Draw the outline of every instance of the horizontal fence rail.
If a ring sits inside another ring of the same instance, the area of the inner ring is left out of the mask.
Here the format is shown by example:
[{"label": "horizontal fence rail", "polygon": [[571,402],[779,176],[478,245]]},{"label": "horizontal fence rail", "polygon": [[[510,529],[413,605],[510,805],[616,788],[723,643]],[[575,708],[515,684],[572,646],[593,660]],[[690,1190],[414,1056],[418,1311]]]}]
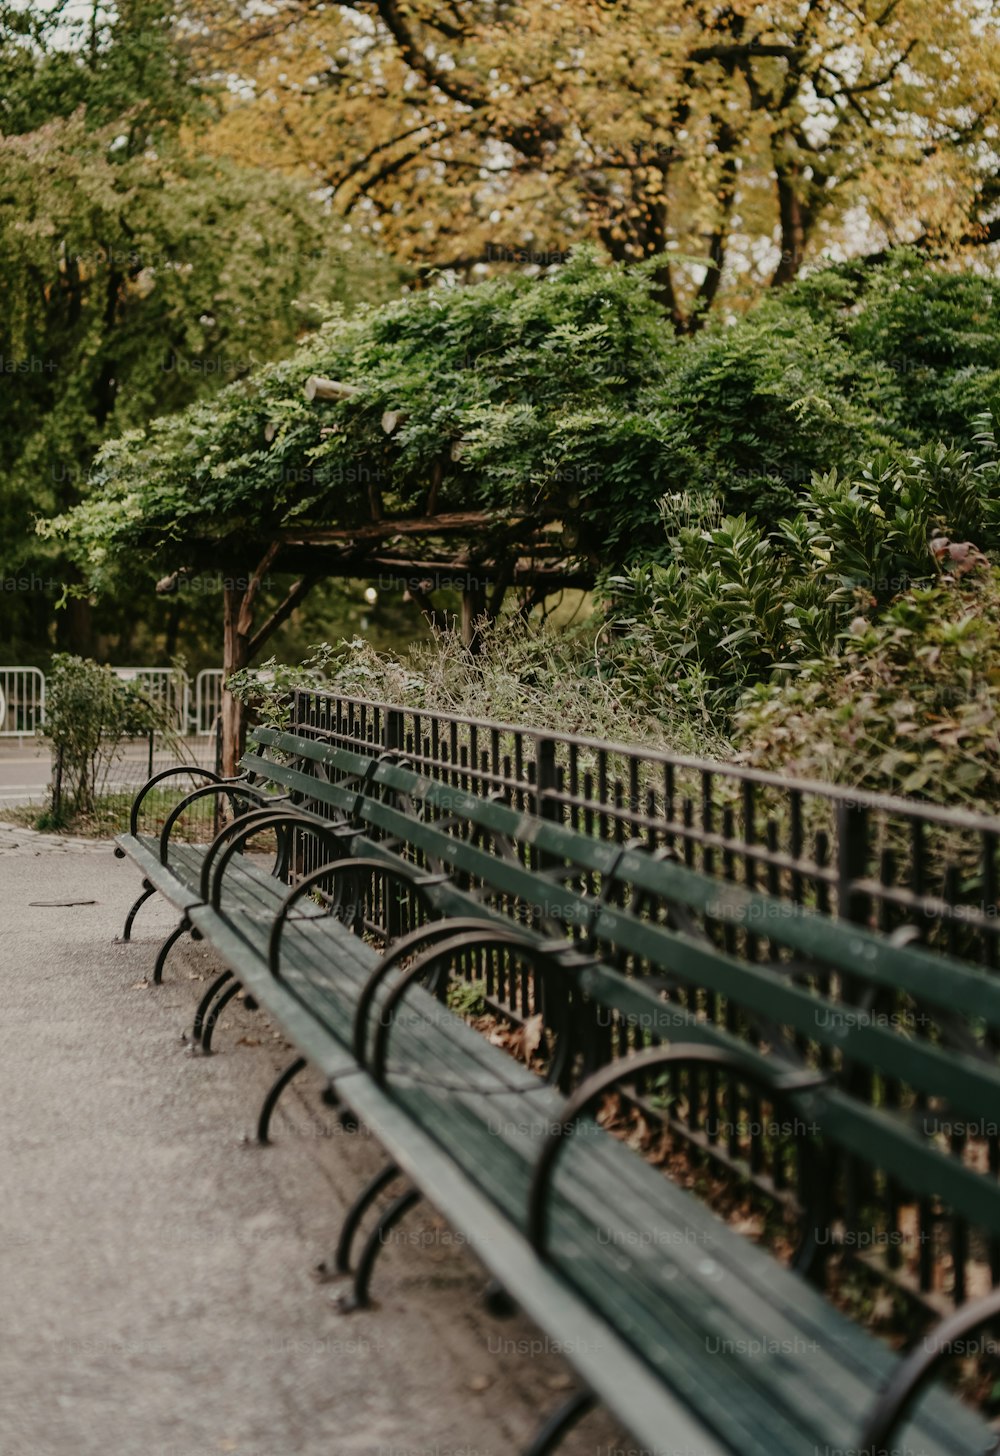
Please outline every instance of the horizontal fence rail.
[{"label": "horizontal fence rail", "polygon": [[[619,844],[635,842],[719,880],[762,891],[772,900],[857,924],[997,972],[999,818],[625,745],[438,712],[302,691],[294,696],[291,726],[299,733],[374,757],[391,753],[430,779]],[[936,1200],[908,1196],[893,1175],[844,1153],[829,1167],[835,1236],[831,1250],[907,1296],[934,1308],[961,1303],[974,1288],[1000,1283],[1000,1243]],[[654,981],[661,998],[758,1046],[848,1080],[852,1095],[924,1128],[941,1118],[941,1142],[958,1162],[1000,1178],[1000,1109],[985,1109],[983,1128],[949,1126],[947,1105],[888,1075],[851,1067],[829,1037],[775,1024],[686,975],[682,960],[669,972],[608,946],[598,948],[624,974]],[[961,1031],[938,1006],[892,990],[872,995],[870,984],[824,968],[768,938],[767,924],[726,925],[692,913],[690,932],[749,964],[769,967],[850,1017],[894,1019],[930,1045],[947,1048]],[[794,1205],[795,1192],[776,1175],[774,1136],[750,1117],[738,1137],[719,1088],[694,1096],[694,1083],[676,1076],[639,1096],[641,1118],[680,1138],[693,1164],[723,1174],[740,1162],[763,1197]],[[581,1042],[617,1058],[658,1039],[623,1019],[578,1026]],[[467,978],[485,989],[488,1009],[516,1025],[532,1008],[494,993],[497,981],[472,959]],[[677,909],[649,897],[623,906],[627,913],[669,927]],[[995,1063],[1000,1048],[985,1035],[976,1054]],[[591,1014],[576,999],[565,1014],[581,1018]]]}]

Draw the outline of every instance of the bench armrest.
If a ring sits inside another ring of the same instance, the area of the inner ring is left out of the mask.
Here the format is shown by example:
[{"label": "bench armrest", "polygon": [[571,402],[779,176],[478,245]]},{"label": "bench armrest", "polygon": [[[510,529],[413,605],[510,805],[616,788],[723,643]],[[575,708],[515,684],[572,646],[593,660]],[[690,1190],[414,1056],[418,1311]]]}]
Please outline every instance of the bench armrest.
[{"label": "bench armrest", "polygon": [[259,804],[257,808],[245,810],[227,824],[223,826],[209,845],[202,863],[200,879],[200,891],[203,902],[208,903],[210,899],[210,888],[209,877],[215,857],[234,835],[253,825],[258,826],[260,820],[267,820],[276,815],[292,811],[272,808],[272,803],[286,803],[290,796],[286,795],[264,796],[267,802]]},{"label": "bench armrest", "polygon": [[[394,985],[382,1006],[377,1021],[370,1059],[359,1057],[379,1086],[385,1085],[389,1039],[397,1008],[409,989],[431,972],[439,970],[451,957],[472,951],[508,948],[515,949],[533,964],[543,983],[555,973],[563,974],[566,970],[541,942],[513,929],[508,930],[491,922],[473,921],[473,929],[456,934],[442,944],[433,946],[420,955],[408,966]],[[567,1027],[557,1028],[557,1047],[547,1081],[557,1080],[568,1049]],[[553,998],[553,1005],[565,1005],[565,999]]]},{"label": "bench armrest", "polygon": [[[225,827],[211,844],[202,867],[201,891],[204,901],[218,911],[220,905],[222,884],[226,869],[232,859],[253,836],[268,829],[283,830],[296,829],[312,832],[335,856],[345,832],[316,817],[292,808],[272,811],[269,807],[264,807]],[[218,863],[212,872],[212,863],[218,853]],[[279,860],[284,851],[279,849]]]},{"label": "bench armrest", "polygon": [[221,780],[194,790],[176,805],[166,819],[161,832],[159,846],[161,864],[167,865],[170,835],[174,825],[190,805],[202,798],[221,795],[227,795],[237,818],[242,812],[238,804],[241,797],[255,798],[259,801],[271,801],[272,797],[286,799],[287,795],[271,796],[243,779]]},{"label": "bench armrest", "polygon": [[471,931],[489,931],[496,928],[494,923],[473,917],[457,917],[433,921],[417,928],[393,944],[372,972],[361,991],[356,1005],[352,1036],[352,1049],[359,1066],[367,1066],[366,1036],[367,1020],[376,992],[389,973],[403,960],[431,947],[436,941],[446,940]]},{"label": "bench armrest", "polygon": [[131,833],[134,837],[138,832],[138,816],[142,803],[146,796],[157,784],[175,775],[198,775],[215,784],[222,784],[223,778],[212,770],[193,765],[177,765],[158,772],[149,778],[139,790],[131,807],[129,824]]},{"label": "bench armrest", "polygon": [[[280,948],[284,927],[295,904],[319,885],[335,881],[344,875],[351,876],[359,870],[376,869],[402,882],[410,889],[415,889],[424,902],[424,907],[433,916],[435,908],[425,894],[425,887],[446,879],[444,875],[430,875],[414,867],[373,856],[360,857],[341,857],[326,865],[318,868],[302,879],[284,900],[272,927],[269,944],[269,969],[274,977],[280,980]],[[341,842],[357,836],[357,830],[351,825],[339,826]],[[358,918],[353,914],[352,922]]]},{"label": "bench armrest", "polygon": [[[683,1064],[698,1065],[728,1072],[776,1097],[789,1098],[813,1091],[829,1082],[828,1076],[807,1071],[776,1071],[772,1073],[735,1051],[692,1043],[680,1043],[670,1047],[655,1047],[621,1059],[602,1068],[585,1079],[565,1103],[560,1120],[548,1127],[533,1173],[529,1189],[526,1234],[539,1256],[546,1256],[548,1195],[557,1159],[579,1123],[604,1096],[621,1082],[650,1071]],[[795,1263],[807,1262],[804,1257],[809,1236]],[[798,1134],[800,1149],[806,1157],[806,1139]],[[809,1219],[812,1234],[817,1220]]]},{"label": "bench armrest", "polygon": [[888,1448],[890,1436],[912,1405],[921,1388],[942,1362],[963,1352],[964,1337],[982,1327],[1000,1321],[1000,1287],[989,1294],[971,1302],[939,1321],[898,1366],[868,1416],[858,1443],[858,1449],[875,1451]]}]

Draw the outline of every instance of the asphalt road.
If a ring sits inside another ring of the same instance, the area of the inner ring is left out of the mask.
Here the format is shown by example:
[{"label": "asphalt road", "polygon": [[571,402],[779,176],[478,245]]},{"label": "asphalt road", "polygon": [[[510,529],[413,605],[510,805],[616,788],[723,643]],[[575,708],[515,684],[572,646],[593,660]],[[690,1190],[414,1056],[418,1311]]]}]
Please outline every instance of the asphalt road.
[{"label": "asphalt road", "polygon": [[[0,825],[0,1415],[1,1456],[472,1456],[511,1456],[575,1383],[557,1351],[521,1316],[499,1321],[483,1307],[484,1272],[425,1204],[409,1214],[380,1253],[373,1287],[377,1308],[343,1316],[310,1271],[331,1250],[345,1207],[385,1158],[365,1131],[346,1133],[319,1100],[317,1080],[306,1074],[284,1095],[268,1149],[244,1143],[266,1089],[291,1052],[277,1031],[236,1001],[216,1029],[217,1055],[193,1058],[184,1040],[197,1000],[217,968],[205,946],[186,942],[174,949],[161,988],[147,983],[157,946],[176,918],[156,898],[140,911],[132,944],[115,943],[140,878],[104,844],[81,845]],[[634,1447],[595,1413],[561,1447],[561,1456],[605,1456]]]},{"label": "asphalt road", "polygon": [[4,805],[19,805],[43,801],[50,777],[51,765],[48,749],[39,749],[30,739],[20,740],[0,741],[0,818]]},{"label": "asphalt road", "polygon": [[[0,739],[0,820],[5,806],[17,806],[44,802],[52,771],[50,752],[30,737],[19,739]],[[125,744],[110,775],[108,788],[123,783],[136,787],[144,781],[148,764],[148,745],[143,741]],[[210,765],[214,757],[214,748],[210,740],[203,738],[186,739],[184,749],[188,758]],[[177,756],[173,749],[157,749],[154,768],[165,767],[177,761]]]}]

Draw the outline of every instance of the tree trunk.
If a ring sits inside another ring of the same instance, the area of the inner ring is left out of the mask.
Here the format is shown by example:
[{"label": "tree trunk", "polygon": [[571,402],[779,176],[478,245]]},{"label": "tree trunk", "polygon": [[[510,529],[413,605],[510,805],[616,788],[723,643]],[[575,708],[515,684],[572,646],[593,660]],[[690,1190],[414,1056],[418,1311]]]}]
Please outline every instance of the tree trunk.
[{"label": "tree trunk", "polygon": [[461,620],[461,633],[463,645],[473,652],[478,651],[480,631],[480,621],[485,611],[485,594],[481,585],[470,584],[462,593]]},{"label": "tree trunk", "polygon": [[[235,774],[245,746],[247,708],[233,697],[226,686],[230,675],[247,666],[265,642],[288,617],[318,578],[314,576],[305,577],[296,582],[257,633],[253,634],[254,612],[256,599],[280,548],[280,541],[274,540],[250,577],[245,592],[227,585],[224,590],[224,611],[223,690],[221,707],[222,733],[222,772],[228,776]],[[232,577],[238,580],[239,572],[233,570]]]},{"label": "tree trunk", "polygon": [[67,601],[63,629],[60,635],[64,641],[66,650],[82,657],[91,657],[94,651],[93,616],[91,604],[87,598],[71,597]]},{"label": "tree trunk", "polygon": [[226,585],[224,593],[223,689],[221,703],[222,749],[222,774],[227,777],[235,775],[244,746],[246,726],[246,706],[234,698],[227,686],[229,676],[245,667],[248,662],[248,632],[239,630],[244,604],[243,592]]},{"label": "tree trunk", "polygon": [[778,287],[796,278],[804,260],[807,232],[807,217],[796,188],[797,177],[792,170],[778,170],[777,184],[781,237],[781,257],[771,280],[771,286]]}]

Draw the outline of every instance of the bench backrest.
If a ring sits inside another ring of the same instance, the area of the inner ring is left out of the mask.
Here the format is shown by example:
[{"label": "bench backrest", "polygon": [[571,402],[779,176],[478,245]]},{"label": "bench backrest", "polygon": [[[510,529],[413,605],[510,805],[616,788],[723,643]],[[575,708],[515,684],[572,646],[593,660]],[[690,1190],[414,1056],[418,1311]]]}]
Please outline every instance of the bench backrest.
[{"label": "bench backrest", "polygon": [[[1000,984],[989,972],[907,942],[906,931],[891,937],[707,875],[645,846],[616,844],[413,771],[398,755],[369,756],[299,734],[261,729],[244,766],[277,783],[315,813],[354,821],[375,853],[432,871],[448,870],[454,913],[473,903],[485,912],[514,919],[551,943],[571,936],[586,952],[564,966],[566,991],[592,1058],[616,1055],[661,1041],[701,1041],[826,1070],[831,1084],[808,1098],[810,1112],[826,1137],[845,1150],[843,1199],[850,1222],[877,1246],[880,1226],[889,1263],[899,1252],[893,1238],[908,1196],[918,1202],[922,1266],[950,1239],[958,1298],[963,1293],[966,1258],[973,1252],[1000,1278]],[[661,1101],[686,1103],[683,1119],[705,1147],[733,1157],[742,1141],[732,1119],[712,1115],[727,1104],[720,1086],[678,1077],[654,1090]]]}]

